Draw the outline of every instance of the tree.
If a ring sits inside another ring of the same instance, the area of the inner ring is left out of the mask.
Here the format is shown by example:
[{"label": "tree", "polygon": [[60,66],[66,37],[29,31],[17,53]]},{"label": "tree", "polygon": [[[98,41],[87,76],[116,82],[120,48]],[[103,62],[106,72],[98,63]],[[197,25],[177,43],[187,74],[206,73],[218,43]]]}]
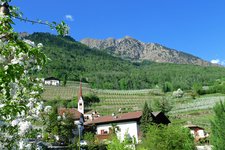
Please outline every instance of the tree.
[{"label": "tree", "polygon": [[[32,124],[39,119],[44,109],[43,103],[39,101],[40,93],[44,90],[41,84],[42,80],[40,78],[36,78],[37,73],[41,70],[44,65],[46,64],[47,58],[41,50],[43,47],[43,43],[36,44],[29,40],[22,40],[17,33],[13,31],[12,24],[14,24],[12,18],[18,18],[18,19],[30,22],[29,20],[18,17],[22,14],[18,10],[18,8],[9,5],[10,0],[1,0],[0,3],[0,92],[0,120],[3,124],[0,129],[0,133],[5,136],[0,136],[0,141],[1,149],[28,149],[32,146],[25,140],[28,138],[35,138],[38,131],[33,130]],[[64,34],[67,27],[63,22],[57,25],[54,21],[52,24],[40,22],[33,21],[32,23],[38,23],[48,25],[52,28],[55,28],[59,33]]]},{"label": "tree", "polygon": [[84,102],[85,106],[90,106],[94,103],[99,103],[100,101],[99,97],[98,97],[94,94],[90,94],[86,96],[84,96],[83,100],[84,98]]},{"label": "tree", "polygon": [[62,143],[67,145],[72,144],[72,143],[71,139],[74,137],[73,130],[76,129],[76,124],[75,126],[74,121],[70,115],[71,114],[65,114],[62,116],[58,116],[57,107],[55,107],[47,117],[49,119],[46,119],[46,126],[45,131],[47,134],[49,138],[50,139],[46,139],[46,141],[50,141],[49,142],[61,144]]},{"label": "tree", "polygon": [[84,140],[90,145],[94,145],[95,143],[96,138],[95,140],[95,134],[91,132],[86,132],[85,134],[84,132],[83,140]]},{"label": "tree", "polygon": [[152,110],[151,109],[148,105],[147,102],[145,102],[142,113],[141,122],[140,120],[141,124],[140,126],[142,133],[143,131],[143,134],[144,136],[148,128],[148,126],[152,124],[153,119],[151,115]]},{"label": "tree", "polygon": [[146,136],[143,140],[142,145],[141,143],[138,149],[145,150],[191,150],[195,149],[195,146],[193,136],[191,135],[189,130],[183,127],[172,125],[167,126],[163,125],[160,126],[156,125],[152,125],[148,128]]},{"label": "tree", "polygon": [[225,133],[225,102],[220,101],[220,103],[218,103],[214,106],[213,110],[214,110],[215,115],[212,121],[211,122],[211,129],[212,133],[211,138],[211,142],[213,146],[213,149],[216,150],[223,150],[225,146],[225,137],[224,139]]},{"label": "tree", "polygon": [[202,89],[202,85],[198,83],[194,83],[192,87],[192,91],[193,93],[192,94],[196,96],[199,95]]},{"label": "tree", "polygon": [[113,137],[112,135],[112,138],[110,142],[107,146],[107,150],[131,150],[131,147],[130,149],[126,140],[121,142],[117,137],[115,134]]},{"label": "tree", "polygon": [[173,90],[173,87],[171,83],[169,82],[165,82],[163,85],[163,86],[162,88],[163,92],[167,93],[165,92],[169,92]]},{"label": "tree", "polygon": [[66,73],[64,76],[63,82],[63,86],[66,86],[68,78],[68,75]]},{"label": "tree", "polygon": [[157,111],[160,111],[166,114],[172,109],[172,106],[170,102],[167,98],[163,97],[160,99],[158,99],[154,101],[154,105]]},{"label": "tree", "polygon": [[109,129],[110,134],[113,136],[115,135],[116,137],[116,133],[119,131],[120,131],[119,125],[118,127],[116,123],[112,123],[110,128]]}]

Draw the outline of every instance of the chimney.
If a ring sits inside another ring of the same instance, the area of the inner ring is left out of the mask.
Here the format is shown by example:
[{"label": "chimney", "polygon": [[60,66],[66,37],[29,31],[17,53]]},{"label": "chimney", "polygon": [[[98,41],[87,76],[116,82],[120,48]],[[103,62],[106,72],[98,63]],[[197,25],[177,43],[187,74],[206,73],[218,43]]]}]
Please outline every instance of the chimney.
[{"label": "chimney", "polygon": [[112,113],[112,117],[115,119],[119,117],[116,115],[114,114],[116,113]]}]

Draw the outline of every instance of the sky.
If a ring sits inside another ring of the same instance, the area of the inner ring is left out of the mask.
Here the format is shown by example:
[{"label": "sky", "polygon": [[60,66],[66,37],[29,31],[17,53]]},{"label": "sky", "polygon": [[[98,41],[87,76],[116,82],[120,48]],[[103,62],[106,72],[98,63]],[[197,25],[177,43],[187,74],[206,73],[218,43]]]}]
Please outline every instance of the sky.
[{"label": "sky", "polygon": [[[78,41],[84,38],[105,39],[109,37],[117,38],[122,38],[127,35],[146,43],[150,43],[151,42],[161,44],[167,47],[195,55],[205,60],[225,65],[225,0],[139,0],[65,0],[61,1],[57,0],[15,0],[10,4],[19,7],[25,17],[33,20],[54,21],[58,22],[65,21],[70,27],[70,34],[68,34]],[[26,32],[30,33],[37,32],[48,32],[56,34],[56,32],[43,25],[33,25],[15,20],[15,31],[20,32]]]}]

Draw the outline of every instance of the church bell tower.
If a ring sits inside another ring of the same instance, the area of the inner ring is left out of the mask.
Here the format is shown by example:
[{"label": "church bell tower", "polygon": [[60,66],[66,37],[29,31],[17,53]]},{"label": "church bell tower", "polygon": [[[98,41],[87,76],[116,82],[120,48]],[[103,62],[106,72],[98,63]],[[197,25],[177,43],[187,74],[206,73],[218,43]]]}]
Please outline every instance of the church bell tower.
[{"label": "church bell tower", "polygon": [[82,96],[82,83],[80,80],[80,86],[78,94],[78,111],[83,114],[84,114],[84,102]]}]

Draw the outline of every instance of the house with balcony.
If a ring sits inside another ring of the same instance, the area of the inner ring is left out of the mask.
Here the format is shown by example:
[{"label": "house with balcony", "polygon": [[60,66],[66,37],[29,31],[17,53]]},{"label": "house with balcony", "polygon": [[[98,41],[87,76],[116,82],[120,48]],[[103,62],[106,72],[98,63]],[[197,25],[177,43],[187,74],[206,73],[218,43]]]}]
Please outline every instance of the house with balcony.
[{"label": "house with balcony", "polygon": [[[113,125],[114,126],[116,126],[118,130],[117,130],[116,134],[118,138],[122,141],[127,137],[131,139],[133,143],[139,143],[139,142],[141,138],[140,121],[142,116],[142,111],[139,111],[135,112],[131,112],[115,115],[114,114],[109,116],[101,116],[93,120],[88,121],[84,123],[84,124],[86,128],[90,127],[91,126],[96,128],[95,133],[97,138],[102,141],[107,140],[112,132]],[[157,124],[169,124],[170,122],[168,118],[161,112],[152,112],[151,115],[153,119],[153,122]]]}]

